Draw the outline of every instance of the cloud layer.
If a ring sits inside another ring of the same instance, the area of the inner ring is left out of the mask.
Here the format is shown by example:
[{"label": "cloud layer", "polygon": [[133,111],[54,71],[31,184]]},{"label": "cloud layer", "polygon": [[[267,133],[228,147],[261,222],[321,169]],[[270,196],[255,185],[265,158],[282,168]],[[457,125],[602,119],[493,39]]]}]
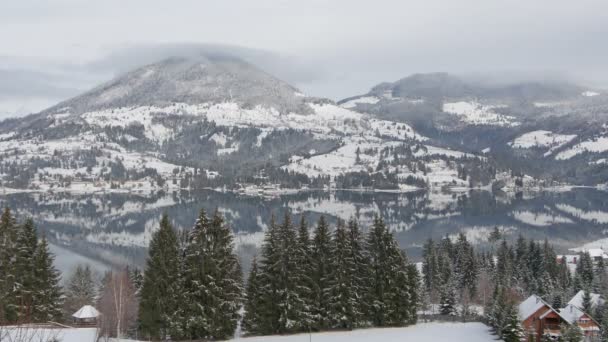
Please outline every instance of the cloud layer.
[{"label": "cloud layer", "polygon": [[[130,67],[152,62],[159,57],[197,50],[203,42],[207,48],[229,49],[311,94],[337,99],[365,91],[377,82],[394,80],[415,72],[444,71],[459,73],[478,73],[516,71],[522,74],[560,73],[596,85],[607,85],[608,31],[606,20],[608,2],[601,0],[563,1],[559,0],[511,1],[466,0],[456,1],[437,0],[419,1],[391,0],[362,1],[358,0],[307,1],[275,0],[182,0],[175,2],[155,0],[109,0],[96,2],[81,0],[10,0],[0,3],[0,116],[3,104],[19,98],[60,99],[71,96]],[[256,49],[237,49],[229,46],[245,46]]]}]

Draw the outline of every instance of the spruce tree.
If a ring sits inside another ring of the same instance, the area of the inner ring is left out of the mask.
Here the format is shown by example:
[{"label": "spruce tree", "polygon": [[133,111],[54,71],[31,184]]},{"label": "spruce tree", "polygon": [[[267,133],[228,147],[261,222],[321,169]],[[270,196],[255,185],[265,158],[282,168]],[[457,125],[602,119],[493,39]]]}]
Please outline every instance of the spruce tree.
[{"label": "spruce tree", "polygon": [[44,236],[37,247],[33,257],[34,261],[34,265],[35,283],[33,296],[34,306],[33,320],[37,322],[57,321],[62,317],[63,296],[60,284],[60,273],[53,265],[54,258],[49,251],[47,240]]},{"label": "spruce tree", "polygon": [[579,254],[579,259],[576,265],[576,271],[575,275],[576,281],[576,287],[578,287],[574,289],[577,292],[582,289],[591,289],[593,285],[594,272],[594,268],[592,259],[588,252],[583,252]]},{"label": "spruce tree", "polygon": [[330,310],[329,306],[330,300],[330,286],[331,280],[330,278],[332,273],[330,261],[332,257],[332,249],[331,236],[328,225],[324,217],[325,216],[321,216],[316,227],[313,240],[311,257],[312,267],[312,276],[314,285],[313,292],[313,312],[316,318],[316,328],[321,330],[329,328],[330,324],[328,314]]},{"label": "spruce tree", "polygon": [[309,331],[315,324],[315,317],[313,311],[313,306],[314,300],[313,293],[314,283],[312,277],[311,242],[307,223],[305,217],[301,216],[298,228],[296,247],[292,254],[294,254],[296,270],[292,277],[296,278],[295,283],[296,285],[295,290],[298,297],[301,301],[299,311],[299,320],[298,324],[303,331]]},{"label": "spruce tree", "polygon": [[0,216],[0,272],[3,276],[0,277],[0,322],[13,322],[17,320],[18,310],[14,300],[15,295],[14,291],[15,287],[15,266],[16,244],[18,228],[15,218],[13,217],[9,208],[5,208]]},{"label": "spruce tree", "polygon": [[175,326],[180,323],[175,321],[175,314],[179,311],[179,307],[185,303],[180,303],[180,295],[183,291],[180,287],[180,259],[178,242],[176,234],[165,213],[160,221],[160,229],[153,234],[149,249],[149,255],[146,266],[140,300],[139,319],[143,335],[151,339],[164,339],[168,337],[179,338],[179,329]]},{"label": "spruce tree", "polygon": [[387,301],[386,306],[388,309],[386,315],[388,325],[395,326],[403,326],[409,324],[414,318],[410,317],[413,306],[410,302],[410,281],[408,277],[408,263],[406,255],[399,247],[392,234],[387,229],[385,232],[385,243],[387,247],[388,262],[389,268],[387,273],[388,279],[386,290],[387,296]]},{"label": "spruce tree", "polygon": [[351,330],[356,327],[362,318],[362,314],[354,285],[354,278],[356,275],[356,266],[353,257],[348,233],[342,221],[339,221],[333,236],[332,246],[334,250],[331,259],[331,269],[332,273],[330,287],[330,308],[329,317],[332,327]]},{"label": "spruce tree", "polygon": [[364,239],[360,230],[358,222],[354,218],[350,218],[348,225],[348,231],[349,243],[352,255],[351,257],[355,273],[352,277],[352,283],[353,291],[359,304],[359,309],[362,315],[356,323],[357,326],[365,326],[369,324],[367,317],[369,317],[370,307],[370,283],[371,285],[370,268],[369,255],[366,248]]},{"label": "spruce tree", "polygon": [[257,335],[263,333],[262,327],[263,321],[263,310],[261,310],[264,306],[262,292],[258,270],[258,263],[256,255],[254,256],[246,285],[245,307],[244,305],[245,312],[242,325],[246,334],[251,335]]},{"label": "spruce tree", "polygon": [[425,288],[428,293],[434,301],[437,297],[437,290],[440,284],[439,274],[439,270],[437,256],[437,249],[433,240],[429,238],[423,246],[422,257],[423,257],[422,270]]},{"label": "spruce tree", "polygon": [[14,304],[18,309],[19,322],[34,322],[35,306],[34,295],[37,290],[36,272],[36,262],[34,258],[36,254],[38,245],[36,229],[32,220],[28,218],[20,227],[17,237],[16,245],[17,247],[16,251],[14,271],[15,277],[15,287]]},{"label": "spruce tree", "polygon": [[71,315],[85,305],[92,305],[94,304],[97,292],[96,286],[89,265],[78,265],[74,272],[68,281],[65,292],[65,313],[67,317],[71,317]]},{"label": "spruce tree", "polygon": [[590,289],[584,289],[583,291],[582,304],[581,302],[582,307],[581,309],[586,313],[591,314],[592,310],[591,294],[589,290]]},{"label": "spruce tree", "polygon": [[453,279],[449,278],[447,282],[441,286],[440,291],[440,304],[439,310],[441,315],[450,316],[454,316],[457,314],[456,303],[457,302],[456,297],[456,292],[455,283]]},{"label": "spruce tree", "polygon": [[238,260],[234,252],[233,237],[231,231],[226,225],[220,213],[216,211],[212,219],[208,219],[204,210],[200,211],[199,217],[191,233],[190,241],[186,251],[184,272],[187,307],[186,314],[187,323],[186,328],[186,335],[193,339],[226,339],[234,333],[239,318],[238,313],[242,299],[242,282]]},{"label": "spruce tree", "polygon": [[518,316],[516,307],[513,305],[509,305],[506,309],[505,322],[500,334],[504,342],[519,342],[523,340],[524,334],[524,330],[521,324],[521,322]]},{"label": "spruce tree", "polygon": [[411,282],[408,277],[407,259],[399,247],[393,236],[386,227],[382,219],[376,216],[372,227],[368,235],[366,243],[370,264],[370,301],[369,320],[373,325],[380,326],[394,325],[398,326],[407,324],[416,318],[411,316],[410,287]]},{"label": "spruce tree", "polygon": [[279,326],[279,321],[281,314],[279,307],[275,301],[279,292],[281,291],[281,282],[279,281],[280,273],[280,253],[279,228],[272,215],[269,227],[266,231],[263,244],[261,250],[260,271],[258,276],[260,289],[261,303],[256,309],[257,322],[256,322],[258,333],[264,335],[283,333],[285,329]]},{"label": "spruce tree", "polygon": [[422,303],[421,297],[421,284],[420,275],[417,269],[415,264],[408,264],[407,268],[408,288],[409,303],[408,324],[417,324],[417,310],[421,307]]},{"label": "spruce tree", "polygon": [[465,234],[460,233],[457,241],[455,245],[455,258],[454,263],[455,275],[457,279],[457,284],[464,296],[465,289],[470,297],[475,296],[477,288],[478,269],[474,249],[467,240]]}]

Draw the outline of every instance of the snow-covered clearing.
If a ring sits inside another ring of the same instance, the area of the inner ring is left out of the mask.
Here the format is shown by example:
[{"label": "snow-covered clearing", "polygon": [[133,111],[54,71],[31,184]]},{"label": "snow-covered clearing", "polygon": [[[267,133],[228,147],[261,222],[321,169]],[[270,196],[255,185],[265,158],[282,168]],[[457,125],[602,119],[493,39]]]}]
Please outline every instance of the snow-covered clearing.
[{"label": "snow-covered clearing", "polygon": [[496,341],[496,337],[490,334],[488,327],[481,323],[421,323],[414,326],[403,328],[364,329],[344,332],[329,332],[309,334],[302,334],[287,336],[269,336],[245,338],[237,339],[246,342],[307,342],[311,341],[316,342],[366,342],[370,341],[385,342],[401,342],[405,341],[428,342],[485,342]]},{"label": "snow-covered clearing", "polygon": [[593,140],[587,140],[579,143],[575,145],[571,148],[561,152],[556,155],[554,159],[561,160],[566,160],[576,156],[585,152],[592,152],[599,153],[603,152],[608,151],[608,137],[601,136]]},{"label": "snow-covered clearing", "polygon": [[500,114],[494,112],[493,109],[494,109],[503,107],[499,105],[483,105],[477,102],[471,101],[473,102],[460,101],[462,102],[444,103],[443,110],[446,113],[456,115],[465,123],[473,125],[484,125],[507,126],[518,126],[519,124],[514,117]]},{"label": "snow-covered clearing", "polygon": [[550,148],[555,149],[573,140],[577,135],[571,135],[559,134],[544,130],[539,130],[526,133],[518,137],[508,144],[513,148],[525,149],[537,147],[538,148]]}]

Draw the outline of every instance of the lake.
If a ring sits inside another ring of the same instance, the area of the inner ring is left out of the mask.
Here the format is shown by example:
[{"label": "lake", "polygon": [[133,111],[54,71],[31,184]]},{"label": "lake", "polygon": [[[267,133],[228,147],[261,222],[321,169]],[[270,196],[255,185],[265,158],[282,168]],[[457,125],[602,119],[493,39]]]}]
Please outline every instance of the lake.
[{"label": "lake", "polygon": [[430,237],[437,239],[447,235],[454,236],[462,231],[475,245],[488,247],[487,237],[495,226],[499,227],[508,239],[514,239],[520,233],[527,237],[541,240],[547,238],[560,252],[605,238],[608,226],[608,192],[587,188],[579,188],[562,192],[540,192],[529,194],[510,194],[475,191],[460,193],[427,192],[397,193],[345,191],[315,191],[273,196],[253,196],[211,190],[143,193],[101,193],[89,194],[67,193],[23,193],[0,195],[0,206],[11,208],[20,220],[28,216],[33,217],[41,233],[46,235],[56,256],[56,266],[63,271],[68,271],[79,263],[89,263],[99,272],[124,265],[144,266],[151,234],[158,226],[161,215],[166,212],[176,227],[187,229],[192,226],[201,207],[209,211],[220,210],[235,233],[237,249],[245,270],[249,269],[249,261],[262,241],[265,230],[274,213],[280,220],[286,211],[294,215],[305,214],[309,222],[315,222],[323,214],[333,224],[340,219],[357,218],[364,228],[369,226],[375,214],[382,216],[412,260],[419,260],[423,243]]}]

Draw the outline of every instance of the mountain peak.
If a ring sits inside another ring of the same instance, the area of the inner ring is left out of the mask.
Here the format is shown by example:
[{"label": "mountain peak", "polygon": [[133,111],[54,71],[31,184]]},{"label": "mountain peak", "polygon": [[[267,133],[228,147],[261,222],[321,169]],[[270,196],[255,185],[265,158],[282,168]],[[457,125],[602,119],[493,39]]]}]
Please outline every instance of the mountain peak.
[{"label": "mountain peak", "polygon": [[245,107],[253,107],[258,105],[275,108],[281,112],[295,112],[305,110],[304,99],[294,87],[237,58],[222,54],[206,54],[186,57],[170,57],[159,62],[141,67],[118,77],[81,95],[61,103],[45,111],[49,113],[64,110],[78,114],[90,111],[111,108],[143,106],[163,106],[175,103],[191,104],[233,102]]}]

